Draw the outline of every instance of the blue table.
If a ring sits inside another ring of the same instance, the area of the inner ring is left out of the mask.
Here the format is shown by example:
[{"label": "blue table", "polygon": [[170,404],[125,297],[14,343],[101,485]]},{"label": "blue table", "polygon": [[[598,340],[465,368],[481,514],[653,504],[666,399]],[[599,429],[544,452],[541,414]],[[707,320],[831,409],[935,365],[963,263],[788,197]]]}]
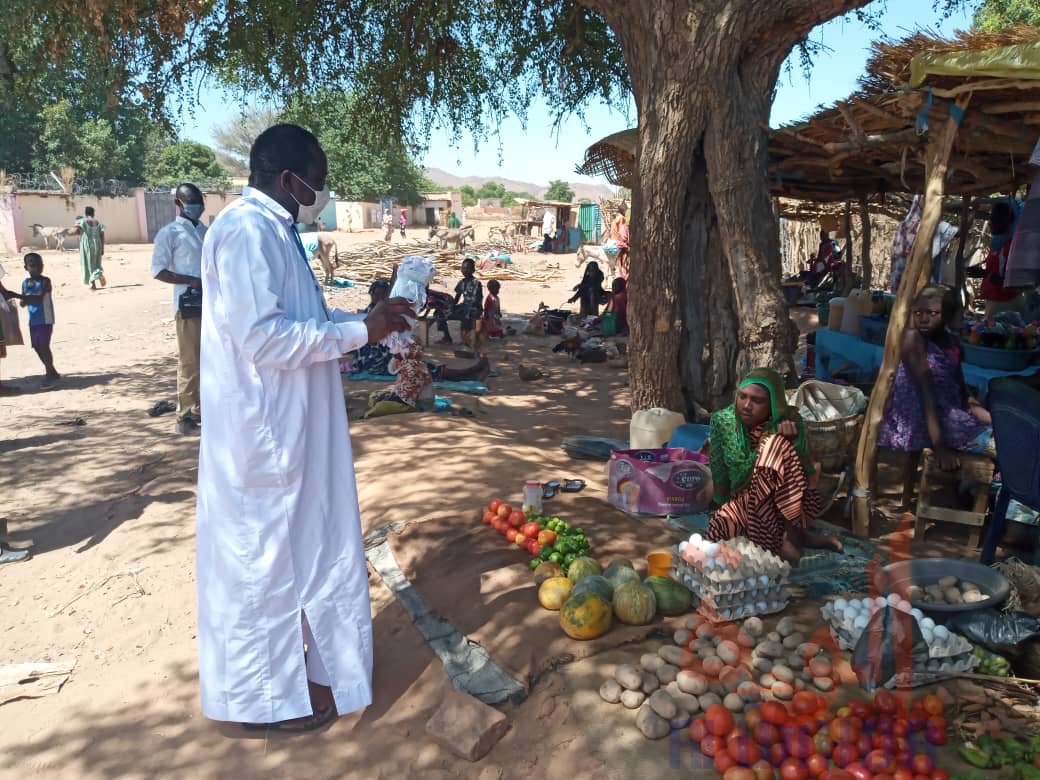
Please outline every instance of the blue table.
[{"label": "blue table", "polygon": [[[883,359],[883,347],[863,341],[858,337],[827,329],[815,330],[816,342],[815,349],[816,377],[823,381],[831,381],[832,373],[848,363],[851,367],[851,378],[858,383],[870,383],[875,379]],[[976,391],[983,400],[988,393],[988,384],[994,378],[1006,376],[1025,376],[1040,372],[1040,365],[1032,365],[1021,371],[1006,371],[984,368],[964,362],[962,368],[966,385]]]}]

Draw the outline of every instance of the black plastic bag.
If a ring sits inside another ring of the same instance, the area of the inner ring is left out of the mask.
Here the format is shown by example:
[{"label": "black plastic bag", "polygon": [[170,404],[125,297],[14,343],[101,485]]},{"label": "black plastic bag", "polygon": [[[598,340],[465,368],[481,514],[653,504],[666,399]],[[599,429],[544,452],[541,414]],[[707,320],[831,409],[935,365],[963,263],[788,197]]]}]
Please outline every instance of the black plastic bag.
[{"label": "black plastic bag", "polygon": [[954,614],[946,623],[948,628],[963,636],[975,645],[981,645],[992,652],[1000,654],[1012,653],[1020,649],[1020,644],[1033,639],[1040,638],[1040,619],[1024,612],[1011,612],[1003,613],[993,609],[986,609]]},{"label": "black plastic bag", "polygon": [[915,670],[924,669],[929,657],[929,650],[915,618],[909,613],[896,610],[888,605],[872,613],[867,626],[862,633],[853,651],[852,664],[862,687],[868,691],[885,684],[897,674],[911,673]]}]

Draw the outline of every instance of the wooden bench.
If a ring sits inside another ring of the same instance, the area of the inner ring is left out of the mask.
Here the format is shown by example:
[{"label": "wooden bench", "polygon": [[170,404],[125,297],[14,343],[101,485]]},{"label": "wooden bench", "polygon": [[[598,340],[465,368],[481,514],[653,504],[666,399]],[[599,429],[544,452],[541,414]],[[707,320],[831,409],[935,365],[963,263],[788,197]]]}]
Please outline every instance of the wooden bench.
[{"label": "wooden bench", "polygon": [[[978,547],[981,531],[985,521],[991,485],[995,469],[995,463],[988,457],[958,452],[961,466],[957,471],[945,472],[940,469],[934,453],[931,449],[925,449],[920,454],[921,470],[918,485],[914,540],[922,540],[929,521],[961,524],[970,527],[968,545],[972,550]],[[972,509],[967,510],[939,505],[933,502],[932,493],[935,483],[946,484],[954,483],[971,485],[973,500]],[[904,500],[908,502],[908,484],[914,473],[908,467],[908,479],[904,486]]]}]

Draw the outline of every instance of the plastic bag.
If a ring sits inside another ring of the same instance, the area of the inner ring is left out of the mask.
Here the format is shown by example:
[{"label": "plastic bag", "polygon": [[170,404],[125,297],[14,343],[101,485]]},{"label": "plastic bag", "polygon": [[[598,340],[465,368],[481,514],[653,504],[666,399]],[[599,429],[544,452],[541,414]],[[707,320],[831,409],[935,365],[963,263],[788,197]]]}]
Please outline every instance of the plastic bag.
[{"label": "plastic bag", "polygon": [[955,614],[947,622],[947,627],[961,635],[974,644],[980,645],[993,652],[1000,654],[1012,652],[1018,649],[1021,643],[1040,637],[1040,619],[1024,612],[1011,612],[1003,613],[993,609],[985,609]]},{"label": "plastic bag", "polygon": [[[436,269],[431,258],[420,256],[406,256],[398,266],[396,279],[390,293],[390,298],[400,297],[409,301],[414,311],[420,311],[426,304],[426,290],[436,273]],[[380,342],[387,347],[392,354],[402,354],[406,352],[408,345],[415,340],[410,330],[400,333],[391,333]],[[406,318],[410,326],[414,325],[413,318]]]},{"label": "plastic bag", "polygon": [[869,691],[883,685],[897,675],[912,673],[914,669],[925,669],[929,656],[929,650],[915,618],[909,613],[896,610],[888,605],[871,614],[867,627],[862,633],[852,653],[852,665],[862,686]]},{"label": "plastic bag", "polygon": [[615,439],[579,435],[565,438],[561,446],[571,458],[588,460],[609,461],[612,451],[619,450],[629,449],[629,442]]}]

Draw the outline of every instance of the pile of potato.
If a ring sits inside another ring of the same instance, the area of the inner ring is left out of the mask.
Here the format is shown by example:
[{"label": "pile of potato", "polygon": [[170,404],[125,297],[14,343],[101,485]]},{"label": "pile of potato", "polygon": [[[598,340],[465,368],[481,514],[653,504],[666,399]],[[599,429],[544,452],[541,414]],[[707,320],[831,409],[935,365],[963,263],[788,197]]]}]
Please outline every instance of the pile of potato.
[{"label": "pile of potato", "polygon": [[916,585],[911,585],[909,589],[909,599],[913,602],[956,605],[977,603],[988,599],[989,595],[981,591],[978,585],[974,583],[960,580],[954,576],[947,576],[938,580],[936,584],[923,587]]}]

